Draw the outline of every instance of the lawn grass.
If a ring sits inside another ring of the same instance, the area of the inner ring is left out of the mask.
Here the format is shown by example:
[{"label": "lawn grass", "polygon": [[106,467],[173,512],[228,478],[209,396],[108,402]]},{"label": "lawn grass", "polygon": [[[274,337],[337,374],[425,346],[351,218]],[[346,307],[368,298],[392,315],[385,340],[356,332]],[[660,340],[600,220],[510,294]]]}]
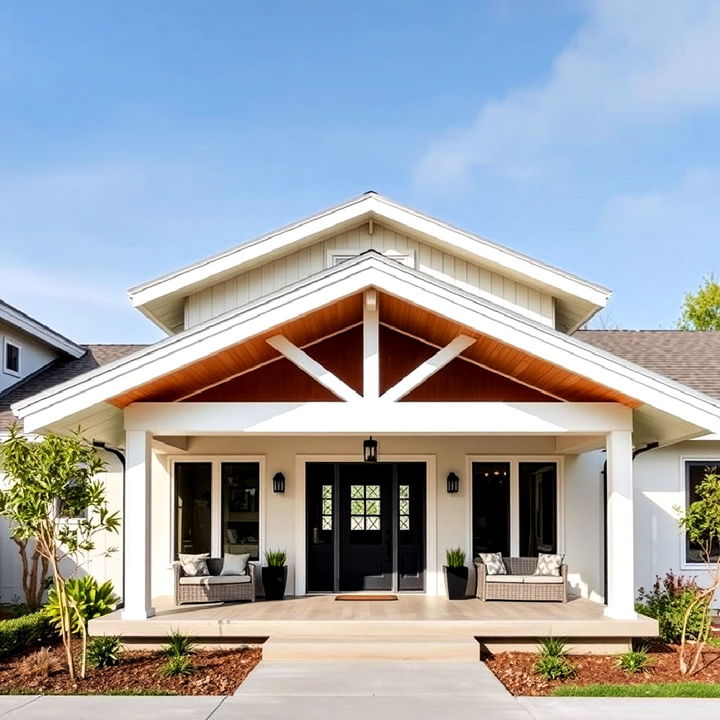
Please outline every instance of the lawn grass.
[{"label": "lawn grass", "polygon": [[720,684],[696,682],[680,682],[678,683],[643,683],[627,685],[598,685],[576,686],[570,685],[556,688],[553,692],[552,696],[601,697],[649,697],[668,698],[672,697],[693,698],[720,698]]}]

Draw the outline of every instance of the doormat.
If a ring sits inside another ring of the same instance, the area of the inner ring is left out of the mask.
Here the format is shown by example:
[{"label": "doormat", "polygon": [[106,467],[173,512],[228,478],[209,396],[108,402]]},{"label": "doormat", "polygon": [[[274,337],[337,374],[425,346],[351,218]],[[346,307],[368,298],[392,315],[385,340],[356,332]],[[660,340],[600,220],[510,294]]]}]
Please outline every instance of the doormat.
[{"label": "doormat", "polygon": [[346,595],[335,595],[335,601],[369,601],[373,602],[382,601],[397,601],[398,599],[397,595],[393,595],[389,594],[385,595],[374,595],[352,594]]}]

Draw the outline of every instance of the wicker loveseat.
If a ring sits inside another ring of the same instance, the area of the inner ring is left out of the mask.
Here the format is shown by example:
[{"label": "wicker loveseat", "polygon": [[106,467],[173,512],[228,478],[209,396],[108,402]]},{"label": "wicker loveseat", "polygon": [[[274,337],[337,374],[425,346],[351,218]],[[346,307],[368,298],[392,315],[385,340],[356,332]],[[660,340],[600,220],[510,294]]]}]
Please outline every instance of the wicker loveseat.
[{"label": "wicker loveseat", "polygon": [[481,600],[557,601],[563,603],[567,601],[567,565],[561,565],[559,576],[538,576],[534,575],[537,564],[537,557],[504,557],[503,561],[506,569],[507,575],[488,575],[486,567],[480,558],[475,559],[475,565],[477,573],[477,585],[476,596]]},{"label": "wicker loveseat", "polygon": [[187,576],[183,570],[180,562],[173,563],[175,582],[175,605],[187,603],[254,601],[255,597],[255,566],[249,563],[245,575],[220,575],[224,562],[222,558],[210,558],[206,561],[210,575],[204,576]]}]

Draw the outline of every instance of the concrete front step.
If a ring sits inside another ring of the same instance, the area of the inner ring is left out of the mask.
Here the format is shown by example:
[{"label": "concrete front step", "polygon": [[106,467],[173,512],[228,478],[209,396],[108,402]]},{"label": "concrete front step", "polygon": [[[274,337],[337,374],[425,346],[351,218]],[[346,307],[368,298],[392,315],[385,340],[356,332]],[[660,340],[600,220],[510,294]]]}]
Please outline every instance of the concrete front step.
[{"label": "concrete front step", "polygon": [[404,640],[381,638],[374,638],[341,640],[334,638],[324,638],[295,640],[270,638],[262,647],[264,662],[304,661],[390,660],[450,662],[451,661],[478,661],[480,656],[480,645],[472,638],[461,641],[453,640],[443,641],[435,639],[424,641],[420,639]]}]

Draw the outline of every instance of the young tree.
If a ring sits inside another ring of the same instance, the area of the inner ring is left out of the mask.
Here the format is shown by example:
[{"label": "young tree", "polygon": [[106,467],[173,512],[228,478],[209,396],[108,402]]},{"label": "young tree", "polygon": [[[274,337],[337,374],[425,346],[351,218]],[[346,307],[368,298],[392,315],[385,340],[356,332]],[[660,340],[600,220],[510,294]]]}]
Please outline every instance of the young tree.
[{"label": "young tree", "polygon": [[[684,616],[679,663],[681,674],[693,674],[699,670],[703,651],[711,629],[710,605],[720,586],[720,475],[713,469],[707,472],[704,478],[696,487],[698,499],[689,506],[679,520],[680,525],[689,540],[699,546],[702,559],[706,567],[709,583],[706,588],[699,588],[692,602],[687,608]],[[686,656],[686,638],[689,617],[699,608],[702,612],[703,622],[698,633],[694,650],[688,664]]]},{"label": "young tree", "polygon": [[[60,633],[64,646],[70,676],[75,681],[76,675],[73,647],[73,620],[79,611],[65,589],[67,580],[62,562],[67,557],[80,562],[80,554],[95,550],[94,536],[101,531],[117,532],[120,522],[118,514],[110,512],[106,503],[104,485],[94,477],[106,467],[93,447],[79,432],[69,436],[50,434],[37,440],[26,438],[17,427],[13,427],[7,440],[0,444],[0,466],[6,477],[6,487],[0,491],[0,513],[11,521],[13,537],[20,541],[34,541],[37,551],[48,563],[60,610]],[[79,519],[68,522],[67,517]]]},{"label": "young tree", "polygon": [[682,330],[701,330],[720,331],[720,284],[715,279],[712,273],[706,277],[696,293],[685,293],[681,316],[677,327]]}]

